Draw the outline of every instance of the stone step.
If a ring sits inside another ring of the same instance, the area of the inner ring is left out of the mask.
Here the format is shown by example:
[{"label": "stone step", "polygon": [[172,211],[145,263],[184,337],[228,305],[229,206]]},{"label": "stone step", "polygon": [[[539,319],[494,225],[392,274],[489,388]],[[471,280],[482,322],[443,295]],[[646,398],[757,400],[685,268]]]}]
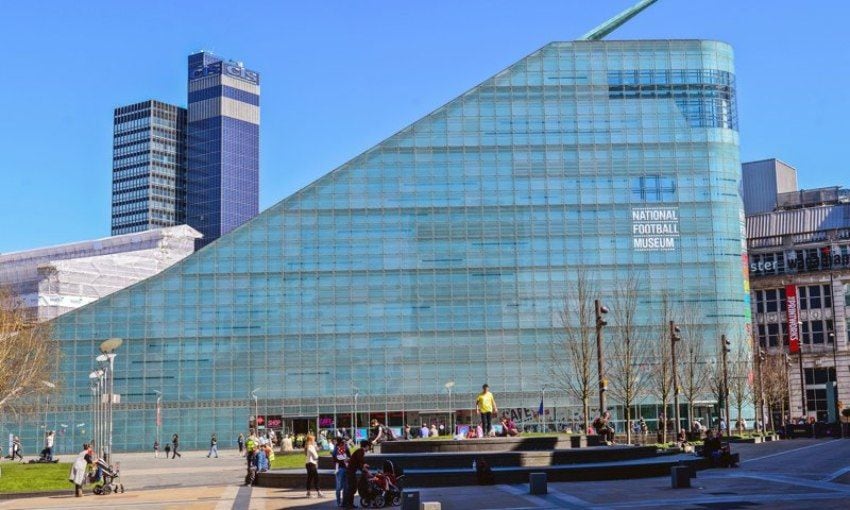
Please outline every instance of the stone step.
[{"label": "stone step", "polygon": [[[629,460],[653,457],[657,455],[657,449],[653,446],[627,446],[608,446],[546,451],[476,452],[409,453],[392,453],[368,454],[366,463],[379,469],[386,459],[405,469],[414,468],[470,468],[474,460],[484,459],[491,467],[528,467],[562,465]],[[319,457],[319,469],[333,469],[333,460],[329,457]]]},{"label": "stone step", "polygon": [[[550,466],[528,466],[494,467],[493,472],[496,484],[508,484],[527,483],[531,472],[545,472],[549,482],[558,481],[594,481],[669,476],[671,467],[679,465],[691,466],[696,470],[705,469],[710,466],[705,459],[688,455],[667,455],[667,456],[611,462],[603,462]],[[471,467],[465,468],[405,469],[402,485],[407,488],[477,485],[477,478]],[[257,484],[265,487],[302,488],[306,480],[306,472],[302,469],[276,470],[258,474]],[[334,475],[332,470],[319,469],[320,487],[330,488],[334,486]]]}]

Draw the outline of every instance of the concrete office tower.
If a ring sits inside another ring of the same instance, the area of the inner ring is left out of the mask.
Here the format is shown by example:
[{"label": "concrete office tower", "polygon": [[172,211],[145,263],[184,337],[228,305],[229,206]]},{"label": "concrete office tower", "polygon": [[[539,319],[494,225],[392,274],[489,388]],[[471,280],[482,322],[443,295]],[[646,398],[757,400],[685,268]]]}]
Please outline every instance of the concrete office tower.
[{"label": "concrete office tower", "polygon": [[773,158],[764,160],[743,163],[742,169],[743,199],[746,216],[773,211],[777,206],[777,194],[797,191],[797,172],[795,168],[777,159]]},{"label": "concrete office tower", "polygon": [[212,242],[257,215],[259,210],[259,74],[244,67],[241,62],[225,61],[209,52],[201,52],[188,57],[188,117],[187,140],[188,168],[186,222],[205,236],[198,243],[200,247]]},{"label": "concrete office tower", "polygon": [[[551,376],[553,344],[565,338],[560,311],[572,296],[581,270],[595,281],[595,294],[613,310],[607,346],[623,339],[616,327],[615,293],[631,275],[639,279],[635,320],[651,338],[666,338],[662,309],[665,302],[679,310],[684,332],[698,332],[706,363],[718,358],[719,335],[728,334],[736,349],[748,349],[746,330],[750,317],[743,258],[743,212],[732,49],[724,43],[696,40],[588,41],[552,42],[491,77],[263,212],[254,220],[152,278],[57,319],[55,331],[66,350],[63,402],[51,412],[66,423],[83,422],[89,400],[88,377],[99,342],[110,337],[125,338],[116,360],[116,389],[123,397],[115,412],[116,449],[145,449],[154,433],[157,391],[167,403],[166,428],[179,432],[189,448],[203,448],[211,430],[229,438],[248,428],[254,388],[260,417],[289,431],[350,426],[356,390],[360,424],[376,413],[391,426],[447,417],[444,383],[452,379],[458,419],[472,419],[469,408],[483,381],[495,387],[500,408],[525,418]],[[256,131],[256,78],[242,67],[198,60],[191,86],[189,137],[199,137],[204,126],[217,133]],[[229,135],[209,134],[210,148],[190,140],[190,159],[210,164],[211,202],[220,201],[219,162],[228,162]],[[571,418],[580,407],[563,392],[546,393],[550,420]],[[640,395],[641,413],[654,428],[660,408],[649,393]],[[695,412],[706,422],[713,396],[706,394]],[[618,420],[624,412],[614,397],[608,399]]]},{"label": "concrete office tower", "polygon": [[183,224],[185,220],[186,164],[186,109],[154,100],[150,100],[114,109],[112,211],[111,234],[118,235]]}]

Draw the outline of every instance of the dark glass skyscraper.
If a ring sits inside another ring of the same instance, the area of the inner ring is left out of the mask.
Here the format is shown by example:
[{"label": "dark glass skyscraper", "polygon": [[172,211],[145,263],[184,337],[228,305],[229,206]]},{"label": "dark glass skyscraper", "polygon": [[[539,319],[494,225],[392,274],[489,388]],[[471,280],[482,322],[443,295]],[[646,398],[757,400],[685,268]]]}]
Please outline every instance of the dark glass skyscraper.
[{"label": "dark glass skyscraper", "polygon": [[259,74],[245,68],[241,62],[226,61],[205,51],[188,56],[188,121],[187,136],[188,170],[186,222],[204,235],[198,247],[206,245],[257,215],[259,210],[258,182],[259,168]]},{"label": "dark glass skyscraper", "polygon": [[182,224],[185,222],[186,154],[185,148],[187,111],[183,108],[153,100],[116,108],[114,114],[112,212],[111,234],[117,235]]}]

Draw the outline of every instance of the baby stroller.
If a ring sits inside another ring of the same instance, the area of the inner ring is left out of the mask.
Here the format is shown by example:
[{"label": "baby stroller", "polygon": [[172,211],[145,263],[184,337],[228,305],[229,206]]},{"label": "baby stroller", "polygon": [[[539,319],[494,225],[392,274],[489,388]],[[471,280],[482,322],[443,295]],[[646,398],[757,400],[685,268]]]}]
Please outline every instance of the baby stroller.
[{"label": "baby stroller", "polygon": [[401,488],[399,482],[403,476],[400,471],[391,461],[387,460],[382,464],[382,470],[372,473],[368,470],[368,466],[364,466],[363,473],[360,479],[358,490],[361,498],[361,507],[381,508],[389,505],[398,506],[401,504]]},{"label": "baby stroller", "polygon": [[90,482],[95,483],[102,480],[102,484],[94,487],[93,492],[98,495],[104,495],[112,493],[124,493],[125,491],[120,479],[120,463],[116,463],[114,466],[107,464],[104,460],[99,458],[95,464],[95,470],[91,478]]}]

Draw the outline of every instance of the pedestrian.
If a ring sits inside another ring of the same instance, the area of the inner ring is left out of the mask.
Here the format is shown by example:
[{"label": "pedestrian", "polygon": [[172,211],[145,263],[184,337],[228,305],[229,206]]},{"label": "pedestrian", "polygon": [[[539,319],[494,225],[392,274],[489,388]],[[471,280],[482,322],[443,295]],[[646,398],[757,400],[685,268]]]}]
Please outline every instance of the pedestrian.
[{"label": "pedestrian", "polygon": [[338,436],[334,449],[332,453],[332,457],[334,461],[335,485],[335,493],[337,506],[340,507],[343,505],[343,497],[346,485],[346,472],[351,453],[344,438]]},{"label": "pedestrian", "polygon": [[318,464],[318,454],[315,437],[309,433],[306,437],[304,451],[305,451],[306,459],[305,467],[307,472],[307,479],[306,484],[307,492],[306,497],[311,499],[311,488],[316,489],[317,497],[322,498],[324,497],[319,487]]},{"label": "pedestrian", "polygon": [[43,456],[46,461],[53,462],[53,457],[54,435],[54,431],[50,431],[46,433],[45,440],[45,447]]},{"label": "pedestrian", "polygon": [[175,433],[172,438],[172,459],[179,457],[183,458],[182,457],[182,455],[178,452],[179,444],[179,437],[177,433]]},{"label": "pedestrian", "polygon": [[164,449],[166,456],[165,458],[168,459],[171,451],[171,444],[167,442],[164,448]]},{"label": "pedestrian", "polygon": [[419,430],[420,438],[428,438],[429,434],[429,429],[425,423],[423,422]]},{"label": "pedestrian", "polygon": [[483,434],[486,436],[490,436],[492,429],[492,416],[498,412],[494,396],[489,390],[489,385],[485,383],[482,387],[482,391],[478,396],[476,400],[476,408],[481,420]]},{"label": "pedestrian", "polygon": [[372,419],[370,423],[371,426],[369,434],[370,436],[370,442],[373,446],[381,443],[387,439],[385,429],[382,424],[381,425],[377,419]]},{"label": "pedestrian", "polygon": [[23,462],[22,449],[21,441],[18,436],[14,436],[13,439],[11,460],[14,461],[16,456]]},{"label": "pedestrian", "polygon": [[403,437],[402,435],[403,440],[408,440],[412,439],[411,430],[411,428],[409,424],[405,424],[403,431]]},{"label": "pedestrian", "polygon": [[217,438],[215,433],[214,432],[211,436],[210,443],[210,449],[208,453],[207,458],[214,454],[215,458],[218,458],[217,442]]},{"label": "pedestrian", "polygon": [[238,448],[240,456],[242,458],[245,454],[245,439],[242,433],[239,433],[237,440]]},{"label": "pedestrian", "polygon": [[87,466],[92,464],[93,461],[89,445],[84,443],[82,450],[73,464],[69,473],[69,481],[75,485],[75,497],[83,497],[83,486],[86,480],[86,472]]},{"label": "pedestrian", "polygon": [[354,508],[354,495],[358,485],[357,472],[362,469],[365,464],[365,456],[370,444],[368,440],[363,440],[360,444],[360,448],[353,452],[350,458],[346,471],[346,486],[343,504],[344,508]]},{"label": "pedestrian", "polygon": [[436,426],[436,424],[432,423],[429,433],[430,437],[437,437],[438,435],[438,430]]},{"label": "pedestrian", "polygon": [[158,440],[155,440],[153,444],[153,449],[155,454],[155,458],[159,458],[159,450],[160,446]]}]

